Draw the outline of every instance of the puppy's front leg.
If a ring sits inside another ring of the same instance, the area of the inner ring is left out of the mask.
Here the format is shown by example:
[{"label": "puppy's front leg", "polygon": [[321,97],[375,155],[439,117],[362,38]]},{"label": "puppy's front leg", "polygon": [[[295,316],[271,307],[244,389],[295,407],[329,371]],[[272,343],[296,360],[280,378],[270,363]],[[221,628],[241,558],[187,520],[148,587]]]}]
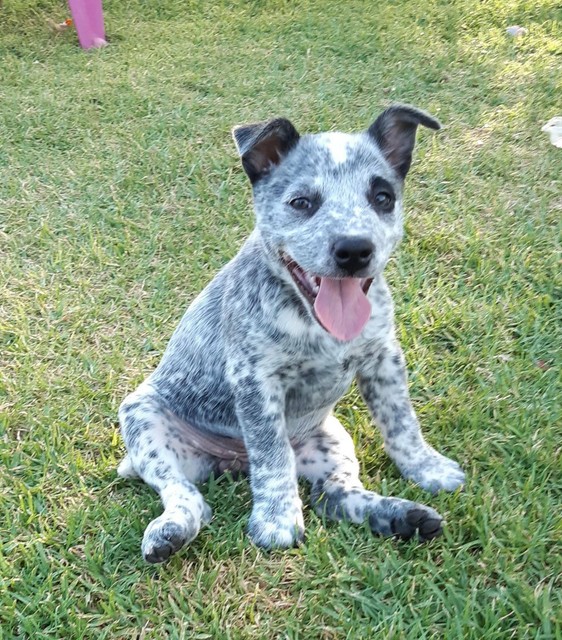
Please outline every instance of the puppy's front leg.
[{"label": "puppy's front leg", "polygon": [[405,478],[411,479],[425,489],[435,493],[440,490],[452,491],[462,485],[465,477],[459,465],[454,461],[440,454],[425,442],[409,397],[403,353],[397,342],[391,340],[379,353],[364,361],[358,373],[359,388],[384,438],[385,448]]},{"label": "puppy's front leg", "polygon": [[289,547],[301,541],[304,535],[302,504],[298,492],[295,456],[285,429],[284,404],[284,394],[278,381],[270,379],[258,382],[255,378],[247,377],[236,384],[236,408],[249,458],[251,487],[253,496],[253,507],[248,530],[250,537],[256,545],[266,548]]}]

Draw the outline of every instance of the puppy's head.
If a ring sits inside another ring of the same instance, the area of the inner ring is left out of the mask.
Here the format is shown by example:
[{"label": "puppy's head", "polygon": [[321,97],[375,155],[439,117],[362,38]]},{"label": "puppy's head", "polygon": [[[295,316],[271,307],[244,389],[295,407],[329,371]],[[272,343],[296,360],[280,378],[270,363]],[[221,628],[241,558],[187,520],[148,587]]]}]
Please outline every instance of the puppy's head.
[{"label": "puppy's head", "polygon": [[360,333],[370,316],[370,304],[366,295],[372,279],[383,270],[403,231],[402,200],[404,180],[410,167],[417,129],[420,124],[433,129],[440,129],[439,122],[426,113],[407,105],[395,105],[384,111],[366,131],[353,134],[334,132],[300,136],[290,121],[280,118],[265,122],[235,127],[233,134],[245,170],[252,184],[258,229],[271,258],[282,266],[282,271],[294,284],[322,326],[339,340],[351,340]]}]

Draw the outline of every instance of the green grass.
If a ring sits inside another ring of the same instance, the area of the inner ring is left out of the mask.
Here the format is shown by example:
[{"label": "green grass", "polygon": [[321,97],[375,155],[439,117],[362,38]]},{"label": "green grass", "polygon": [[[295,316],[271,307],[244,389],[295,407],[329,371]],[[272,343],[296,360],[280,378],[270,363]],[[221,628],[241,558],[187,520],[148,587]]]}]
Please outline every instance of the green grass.
[{"label": "green grass", "polygon": [[[102,51],[81,52],[72,30],[56,35],[46,25],[69,17],[62,0],[4,0],[0,15],[0,638],[273,639],[561,639],[562,554],[560,428],[560,220],[562,212],[562,150],[552,147],[539,127],[562,110],[562,10],[559,2],[440,0],[195,2],[187,0],[104,2],[110,47]],[[307,542],[300,550],[262,554],[243,535],[251,503],[247,483],[223,477],[202,487],[216,517],[191,546],[163,566],[146,566],[139,555],[143,528],[161,509],[149,487],[116,478],[115,469],[123,454],[115,413],[120,400],[153,369],[186,305],[236,251],[253,225],[249,190],[228,131],[233,124],[285,114],[303,131],[364,129],[391,100],[409,101],[439,116],[446,128],[437,136],[422,131],[407,190],[407,237],[387,272],[396,300],[398,329],[409,363],[412,395],[428,440],[462,464],[470,477],[464,493],[432,497],[401,479],[382,451],[381,441],[355,391],[338,406],[338,414],[355,438],[366,484],[384,493],[427,502],[447,517],[446,536],[425,546],[373,538],[365,527],[329,524],[306,510]],[[527,27],[528,35],[514,40],[504,33],[511,23]]]}]

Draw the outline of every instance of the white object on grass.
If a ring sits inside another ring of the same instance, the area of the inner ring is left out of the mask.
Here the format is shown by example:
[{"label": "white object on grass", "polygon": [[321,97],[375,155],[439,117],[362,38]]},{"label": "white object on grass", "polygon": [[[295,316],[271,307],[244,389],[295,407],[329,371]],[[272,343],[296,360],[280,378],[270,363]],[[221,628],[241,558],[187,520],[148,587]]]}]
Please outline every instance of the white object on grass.
[{"label": "white object on grass", "polygon": [[514,25],[507,28],[506,32],[509,36],[516,37],[522,36],[528,33],[527,29],[518,25]]},{"label": "white object on grass", "polygon": [[549,134],[551,143],[558,148],[562,148],[562,117],[558,116],[551,119],[542,127],[542,131]]}]

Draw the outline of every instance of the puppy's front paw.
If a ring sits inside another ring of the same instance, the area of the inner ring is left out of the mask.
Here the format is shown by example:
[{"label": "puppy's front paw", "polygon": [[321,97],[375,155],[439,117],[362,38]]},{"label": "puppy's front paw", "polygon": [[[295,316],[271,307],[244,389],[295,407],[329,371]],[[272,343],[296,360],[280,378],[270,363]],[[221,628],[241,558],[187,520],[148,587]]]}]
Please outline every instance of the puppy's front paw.
[{"label": "puppy's front paw", "polygon": [[298,497],[290,501],[285,499],[281,504],[273,502],[258,503],[254,505],[248,527],[248,533],[254,544],[265,549],[297,547],[304,539],[304,525],[302,511],[302,502]]},{"label": "puppy's front paw", "polygon": [[405,478],[410,479],[417,483],[418,485],[432,493],[436,493],[441,490],[449,491],[453,491],[463,485],[465,481],[465,475],[458,463],[440,454],[432,448],[428,446],[421,456],[416,456],[413,463],[409,463],[399,465],[402,474]]}]

